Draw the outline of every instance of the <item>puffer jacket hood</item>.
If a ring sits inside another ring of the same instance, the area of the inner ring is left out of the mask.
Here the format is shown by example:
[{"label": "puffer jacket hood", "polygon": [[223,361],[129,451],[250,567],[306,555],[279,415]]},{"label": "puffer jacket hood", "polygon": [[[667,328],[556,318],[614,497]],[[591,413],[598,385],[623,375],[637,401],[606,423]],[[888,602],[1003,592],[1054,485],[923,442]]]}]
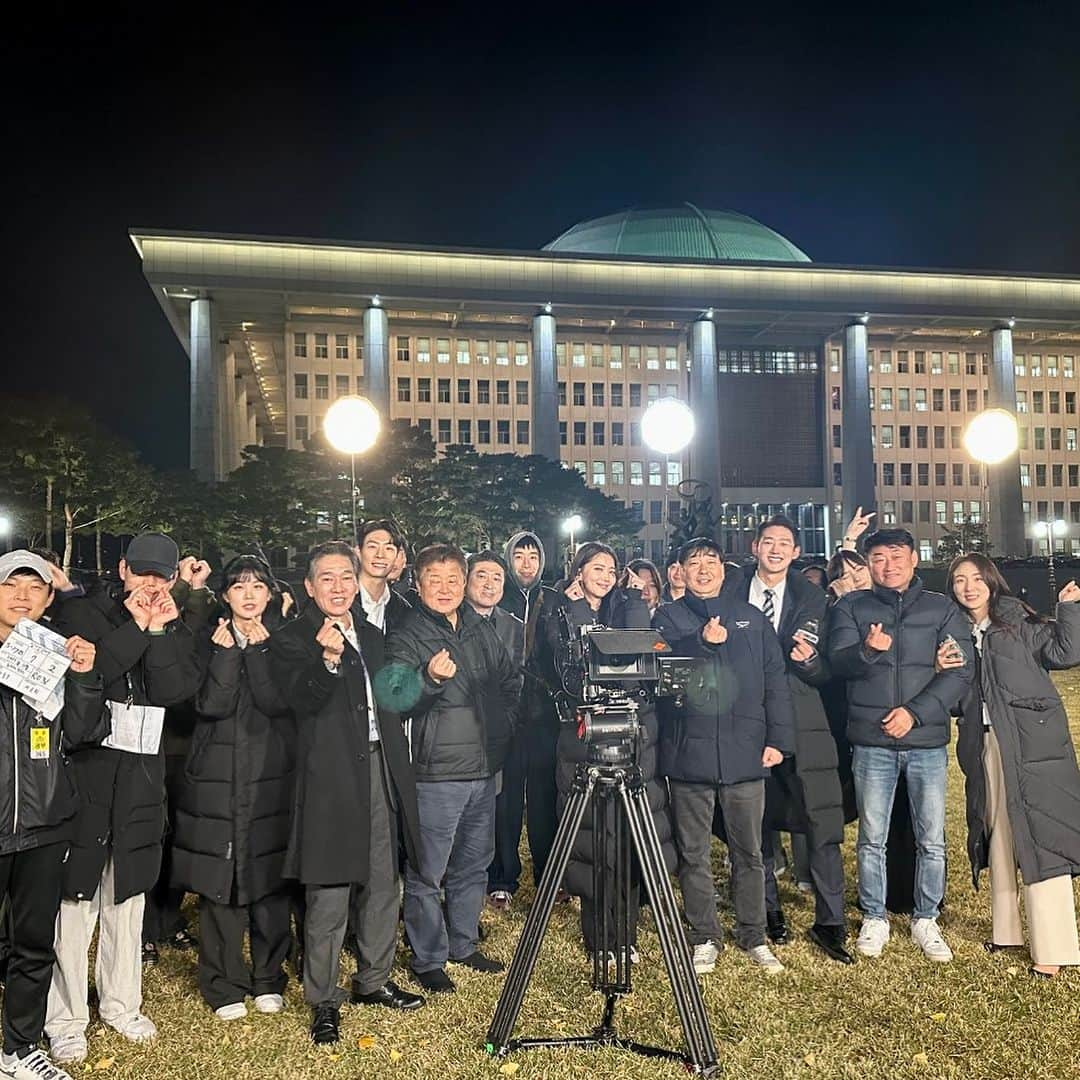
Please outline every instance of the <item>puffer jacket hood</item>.
[{"label": "puffer jacket hood", "polygon": [[[539,587],[545,568],[545,552],[543,544],[539,537],[534,532],[523,530],[512,535],[508,540],[504,548],[503,556],[509,579],[517,589],[523,593],[527,593]],[[512,557],[513,551],[524,541],[528,541],[538,549],[540,559],[538,575],[534,583],[527,588],[519,579],[514,569]]]}]

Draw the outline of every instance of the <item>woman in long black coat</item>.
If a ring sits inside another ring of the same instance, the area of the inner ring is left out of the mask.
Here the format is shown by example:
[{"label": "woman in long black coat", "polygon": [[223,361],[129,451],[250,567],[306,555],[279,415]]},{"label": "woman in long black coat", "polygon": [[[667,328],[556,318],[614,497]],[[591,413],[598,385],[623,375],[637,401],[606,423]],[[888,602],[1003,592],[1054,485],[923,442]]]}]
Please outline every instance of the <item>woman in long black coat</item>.
[{"label": "woman in long black coat", "polygon": [[[200,894],[199,988],[204,999],[223,1021],[246,1015],[245,997],[252,995],[258,1012],[280,1012],[286,980],[282,965],[290,947],[290,897],[281,875],[289,838],[295,753],[295,723],[271,676],[270,630],[279,619],[280,593],[269,567],[259,557],[244,555],[226,565],[222,593],[225,610],[205,645],[209,651],[205,679],[196,699],[197,720],[187,762],[184,786],[178,804],[173,860],[173,885]],[[250,937],[252,967],[246,965],[242,949],[245,929]]]},{"label": "woman in long black coat", "polygon": [[[614,552],[607,545],[591,542],[582,545],[571,567],[567,583],[559,590],[556,609],[547,613],[544,624],[547,654],[555,661],[551,678],[575,696],[580,689],[580,673],[570,668],[566,660],[564,610],[575,635],[580,625],[599,624],[612,629],[649,628],[651,620],[648,608],[637,589],[616,588],[617,562]],[[676,861],[666,788],[657,778],[658,723],[653,705],[645,703],[637,715],[640,724],[639,765],[668,872],[674,871]],[[586,811],[563,882],[569,892],[581,897],[581,928],[586,947],[591,954],[598,945],[595,939],[595,911],[593,901],[593,836],[591,810]],[[587,759],[586,747],[573,723],[562,723],[558,739],[556,775],[559,815],[563,812],[572,787],[577,765]],[[631,885],[628,903],[631,945],[635,943],[640,900],[639,870],[631,866]],[[608,933],[604,948],[610,951],[614,946],[614,899],[612,895],[607,918]],[[613,814],[606,823],[612,835],[607,849],[613,853]]]},{"label": "woman in long black coat", "polygon": [[[1047,672],[1080,665],[1080,588],[1071,581],[1060,591],[1055,621],[1040,617],[1013,595],[995,565],[979,553],[971,553],[955,558],[948,571],[948,590],[971,619],[976,646],[977,677],[964,703],[956,751],[966,779],[968,850],[976,888],[981,871],[989,865],[991,881],[992,935],[986,946],[990,951],[1024,945],[1016,875],[1017,866],[1021,873],[1033,974],[1045,977],[1055,976],[1063,965],[1080,965],[1080,953],[1072,881],[1080,872],[1080,775],[1063,702]],[[939,667],[955,666],[956,660],[939,656]]]}]

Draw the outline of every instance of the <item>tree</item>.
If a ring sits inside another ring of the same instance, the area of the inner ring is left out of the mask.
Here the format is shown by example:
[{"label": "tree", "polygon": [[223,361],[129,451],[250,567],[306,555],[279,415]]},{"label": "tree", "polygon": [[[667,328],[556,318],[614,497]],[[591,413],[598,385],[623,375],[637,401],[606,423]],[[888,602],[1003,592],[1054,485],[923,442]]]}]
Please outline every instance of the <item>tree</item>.
[{"label": "tree", "polygon": [[960,525],[952,528],[945,526],[937,547],[936,556],[937,561],[947,563],[957,556],[970,552],[989,553],[991,547],[985,523],[975,520],[968,514]]}]

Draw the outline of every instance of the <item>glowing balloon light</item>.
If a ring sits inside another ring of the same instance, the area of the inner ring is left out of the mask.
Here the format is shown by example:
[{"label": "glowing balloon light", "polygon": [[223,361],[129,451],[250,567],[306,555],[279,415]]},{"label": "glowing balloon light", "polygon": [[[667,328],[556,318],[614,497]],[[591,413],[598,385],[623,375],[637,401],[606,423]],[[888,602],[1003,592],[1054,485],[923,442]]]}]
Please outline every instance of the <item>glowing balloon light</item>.
[{"label": "glowing balloon light", "polygon": [[650,449],[663,454],[677,454],[686,448],[693,438],[695,429],[694,415],[688,405],[676,398],[664,398],[649,405],[642,416],[641,431],[643,440]]},{"label": "glowing balloon light", "polygon": [[982,411],[972,419],[963,435],[963,445],[973,459],[987,465],[996,465],[1010,457],[1018,448],[1018,431],[1016,417],[1005,409],[994,408]]},{"label": "glowing balloon light", "polygon": [[346,396],[338,399],[330,406],[324,418],[323,429],[328,442],[338,451],[352,455],[363,453],[372,447],[378,438],[381,426],[381,418],[375,406],[366,398],[357,396]]}]

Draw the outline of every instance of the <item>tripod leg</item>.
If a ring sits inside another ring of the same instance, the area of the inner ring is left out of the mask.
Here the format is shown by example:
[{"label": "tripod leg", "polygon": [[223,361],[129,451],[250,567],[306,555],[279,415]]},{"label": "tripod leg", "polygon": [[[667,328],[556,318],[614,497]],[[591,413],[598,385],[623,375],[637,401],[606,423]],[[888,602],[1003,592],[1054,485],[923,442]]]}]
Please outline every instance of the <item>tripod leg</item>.
[{"label": "tripod leg", "polygon": [[519,941],[488,1031],[486,1045],[489,1053],[505,1053],[525,995],[554,906],[556,894],[568,864],[575,839],[596,784],[595,774],[584,765],[578,767],[572,792],[560,821],[549,857]]},{"label": "tripod leg", "polygon": [[693,969],[692,955],[683,930],[672,886],[668,876],[644,787],[639,782],[631,789],[621,785],[620,795],[651,903],[668,975],[687,1046],[689,1062],[700,1071],[711,1072],[717,1065],[717,1052],[697,979]]}]

